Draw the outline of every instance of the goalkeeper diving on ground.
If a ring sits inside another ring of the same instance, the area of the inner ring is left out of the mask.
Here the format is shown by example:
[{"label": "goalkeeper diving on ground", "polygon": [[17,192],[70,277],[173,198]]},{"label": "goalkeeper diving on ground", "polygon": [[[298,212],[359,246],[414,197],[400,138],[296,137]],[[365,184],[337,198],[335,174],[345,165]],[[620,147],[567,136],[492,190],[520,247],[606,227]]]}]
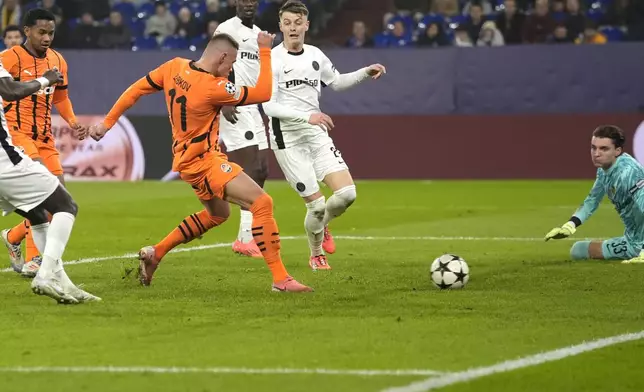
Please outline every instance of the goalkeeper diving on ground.
[{"label": "goalkeeper diving on ground", "polygon": [[579,226],[589,219],[596,210],[605,195],[609,198],[619,215],[625,227],[623,236],[600,241],[578,241],[573,244],[570,250],[572,260],[595,259],[620,260],[624,263],[644,263],[644,254],[640,254],[644,245],[644,175],[644,169],[640,163],[624,151],[625,135],[619,127],[609,125],[596,128],[593,132],[591,142],[591,155],[593,163],[597,168],[596,180],[589,194],[581,205],[565,225],[553,229],[545,235],[545,240],[566,238],[574,234]]}]

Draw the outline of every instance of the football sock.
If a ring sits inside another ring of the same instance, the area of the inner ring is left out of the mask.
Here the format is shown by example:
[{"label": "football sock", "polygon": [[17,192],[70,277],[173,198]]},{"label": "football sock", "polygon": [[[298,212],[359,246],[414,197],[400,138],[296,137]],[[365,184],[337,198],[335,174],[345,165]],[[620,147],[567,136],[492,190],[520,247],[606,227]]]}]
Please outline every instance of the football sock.
[{"label": "football sock", "polygon": [[13,244],[16,245],[20,244],[26,236],[28,229],[29,224],[28,220],[24,220],[12,228],[10,230],[7,235],[8,241]]},{"label": "football sock", "polygon": [[327,201],[325,215],[323,221],[323,226],[326,226],[333,219],[342,215],[355,200],[357,195],[355,185],[350,185],[336,191]]},{"label": "football sock", "polygon": [[278,282],[287,278],[288,274],[282,261],[280,254],[280,240],[278,227],[273,215],[273,199],[265,193],[254,201],[250,209],[253,217],[252,230],[252,234],[273,276],[273,281]]},{"label": "football sock", "polygon": [[31,228],[34,233],[34,241],[42,243],[43,234],[46,238],[44,248],[42,254],[43,258],[41,267],[38,272],[39,276],[45,278],[62,270],[62,256],[71,234],[75,219],[75,216],[66,212],[58,212],[53,215],[50,223],[33,226]]},{"label": "football sock", "polygon": [[323,196],[306,204],[307,210],[304,223],[306,232],[308,237],[308,241],[311,253],[311,256],[318,256],[323,254],[322,245],[324,237],[324,228],[323,219],[325,215],[325,197]]},{"label": "football sock", "polygon": [[[40,252],[34,241],[31,229],[31,224],[27,219],[25,222],[27,228],[25,249],[26,247],[25,260],[27,262],[32,261],[35,257],[41,255],[42,252]],[[50,222],[52,218],[52,214],[47,213]]]},{"label": "football sock", "polygon": [[251,231],[252,224],[253,220],[253,217],[251,212],[247,210],[240,210],[240,222],[239,231],[237,239],[243,243],[248,243],[252,241],[253,237]]},{"label": "football sock", "polygon": [[27,231],[25,239],[26,239],[25,244],[25,261],[29,262],[35,257],[40,254],[35,244],[32,231],[30,228],[30,222],[25,220],[25,224],[27,227]]},{"label": "football sock", "polygon": [[198,237],[202,236],[205,232],[225,222],[227,218],[211,216],[205,209],[187,217],[177,227],[160,242],[154,246],[156,256],[160,261],[170,250],[183,243],[187,243]]},{"label": "football sock", "polygon": [[570,250],[570,255],[572,260],[577,260],[590,259],[589,250],[590,241],[576,241],[572,246]]},{"label": "football sock", "polygon": [[32,237],[35,245],[38,251],[44,251],[46,244],[48,228],[49,228],[49,223],[46,223],[38,225],[29,227],[32,233]]}]

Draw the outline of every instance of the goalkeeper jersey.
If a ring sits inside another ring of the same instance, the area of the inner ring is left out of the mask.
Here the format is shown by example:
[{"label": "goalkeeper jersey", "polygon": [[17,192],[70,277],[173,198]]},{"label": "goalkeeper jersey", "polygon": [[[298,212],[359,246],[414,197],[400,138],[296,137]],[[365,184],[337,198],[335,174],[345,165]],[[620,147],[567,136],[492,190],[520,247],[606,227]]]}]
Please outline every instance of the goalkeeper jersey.
[{"label": "goalkeeper jersey", "polygon": [[639,243],[644,242],[644,190],[644,169],[640,163],[627,153],[623,153],[607,171],[599,167],[593,187],[583,203],[574,214],[583,224],[595,211],[605,195],[611,201],[625,226],[625,234],[628,240]]}]

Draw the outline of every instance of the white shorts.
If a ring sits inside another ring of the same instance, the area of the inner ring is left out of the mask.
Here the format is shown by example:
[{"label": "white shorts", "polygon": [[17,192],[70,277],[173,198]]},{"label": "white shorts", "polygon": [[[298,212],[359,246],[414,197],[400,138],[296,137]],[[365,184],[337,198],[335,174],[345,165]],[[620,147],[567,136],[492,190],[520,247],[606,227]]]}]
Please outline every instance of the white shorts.
[{"label": "white shorts", "polygon": [[326,133],[308,141],[285,149],[278,149],[274,150],[276,159],[288,182],[292,188],[296,190],[301,197],[306,197],[312,195],[320,190],[319,184],[328,174],[349,169],[342,157],[340,152],[335,146],[332,140]]},{"label": "white shorts", "polygon": [[7,215],[17,209],[26,212],[30,211],[45,201],[57,188],[60,184],[58,178],[49,172],[45,166],[25,156],[21,162],[14,166],[8,168],[0,173],[0,208],[4,211],[3,215]]},{"label": "white shorts", "polygon": [[220,136],[221,140],[225,146],[227,151],[235,151],[246,147],[258,145],[259,150],[268,149],[268,143],[264,123],[258,109],[254,108],[250,110],[239,108],[239,112],[237,115],[238,121],[234,124],[230,123],[221,114],[220,125]]}]

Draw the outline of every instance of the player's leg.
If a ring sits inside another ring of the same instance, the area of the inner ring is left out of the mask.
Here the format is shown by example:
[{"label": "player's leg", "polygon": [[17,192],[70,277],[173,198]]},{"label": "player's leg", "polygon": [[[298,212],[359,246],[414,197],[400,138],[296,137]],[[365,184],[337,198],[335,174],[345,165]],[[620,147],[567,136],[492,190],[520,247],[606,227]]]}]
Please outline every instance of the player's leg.
[{"label": "player's leg", "polygon": [[[32,278],[35,277],[42,262],[42,258],[34,241],[30,221],[26,219],[25,224],[27,228],[25,238],[25,263],[20,274],[24,277]],[[35,160],[34,161],[47,167],[43,158],[40,155],[31,159]]]},{"label": "player's leg", "polygon": [[287,181],[304,201],[307,209],[304,221],[304,225],[308,240],[310,250],[309,265],[314,271],[320,269],[327,270],[331,268],[323,251],[322,246],[324,235],[324,226],[323,221],[326,204],[325,197],[320,191],[313,166],[308,145],[302,144],[279,150],[274,150],[276,159]]},{"label": "player's leg", "polygon": [[[254,145],[226,152],[230,161],[236,163],[241,166],[251,179],[263,188],[266,179],[268,174],[266,159],[266,151],[260,151],[257,145]],[[244,207],[240,207],[240,225],[237,239],[233,245],[233,251],[240,254],[253,257],[262,257],[261,253],[255,242],[251,233],[252,219],[252,213]],[[262,157],[264,157],[264,161],[262,163]]]},{"label": "player's leg", "polygon": [[603,255],[602,248],[603,241],[577,241],[571,246],[570,251],[570,256],[572,260],[604,259]]},{"label": "player's leg", "polygon": [[84,302],[99,301],[102,299],[77,287],[71,280],[66,273],[62,265],[62,255],[67,245],[78,211],[78,206],[72,197],[63,185],[59,185],[56,190],[42,205],[47,212],[47,216],[48,222],[37,226],[32,226],[32,231],[35,243],[42,255],[43,262],[39,271],[47,268],[46,259],[56,261],[56,265],[59,265],[59,271],[57,271],[57,277],[61,282],[65,293],[70,295],[79,302]]},{"label": "player's leg", "polygon": [[70,236],[78,211],[78,206],[62,185],[59,185],[56,190],[39,206],[51,215],[51,222],[47,215],[39,217],[38,221],[32,221],[32,229],[35,244],[43,253],[43,261],[38,273],[40,277],[45,278],[53,276],[62,270],[62,255]]},{"label": "player's leg", "polygon": [[[48,296],[60,303],[74,304],[80,302],[67,293],[63,287],[62,282],[54,272],[48,274],[38,271],[31,283],[31,289],[35,294]],[[37,206],[28,211],[16,210],[16,213],[33,223],[37,231],[40,229],[46,233],[49,225],[48,212],[41,206]],[[44,238],[40,244],[44,252],[46,245],[46,238]],[[52,265],[48,265],[47,271],[51,269]]]},{"label": "player's leg", "polygon": [[[238,164],[262,189],[268,175],[268,155],[266,150],[268,146],[265,127],[259,111],[254,108],[245,108],[237,114],[237,120],[234,125],[223,118],[220,124],[220,138],[225,145],[229,161]],[[252,213],[243,207],[240,207],[240,224],[237,238],[232,247],[234,252],[243,255],[254,257],[262,257],[251,232],[252,220]]]},{"label": "player's leg", "polygon": [[[43,263],[32,283],[32,289],[35,293],[47,295],[61,302],[76,303],[99,299],[77,288],[66,275],[62,265],[62,256],[70,236],[78,209],[77,205],[69,194],[56,178],[44,166],[29,159],[23,159],[11,173],[3,173],[3,187],[11,187],[9,193],[4,198],[9,200],[21,214],[31,220],[34,241],[39,248],[43,255]],[[52,216],[50,225],[48,213]]]},{"label": "player's leg", "polygon": [[94,301],[100,301],[101,299],[76,287],[64,270],[62,262],[62,256],[69,240],[78,210],[77,205],[62,185],[58,185],[56,189],[45,201],[25,215],[30,221],[32,225],[32,233],[35,243],[42,255],[42,264],[32,282],[31,286],[34,293],[51,297],[59,302],[71,304]]},{"label": "player's leg", "polygon": [[[32,159],[37,162],[40,163],[46,167],[48,171],[58,178],[59,182],[65,187],[65,183],[62,165],[60,159],[60,155],[55,146],[55,142],[52,138],[48,138],[47,141],[36,140],[34,143],[38,151],[38,156]],[[34,277],[39,269],[42,262],[42,257],[34,241],[32,231],[28,230],[26,235],[25,248],[25,264],[20,275],[27,277]]]},{"label": "player's leg", "polygon": [[[0,232],[0,236],[8,250],[12,268],[19,274],[23,273],[23,270],[31,270],[33,266],[25,266],[25,260],[30,261],[33,257],[33,242],[29,233],[29,227],[30,225],[28,220],[23,220],[11,229],[6,229]],[[13,144],[22,150],[24,154],[33,159],[42,161],[39,155],[38,148],[35,142],[32,138],[25,135],[12,133]],[[30,254],[25,258],[21,248],[22,241],[27,237],[26,252]],[[26,275],[33,277],[40,265],[36,264],[32,275]]]},{"label": "player's leg", "polygon": [[641,249],[623,236],[601,241],[578,241],[573,244],[570,251],[571,260],[599,259],[602,260],[627,260],[638,256]]},{"label": "player's leg", "polygon": [[247,175],[241,171],[225,184],[224,191],[224,200],[249,209],[253,215],[252,234],[273,276],[273,291],[279,291],[305,292],[313,290],[298,282],[289,275],[282,261],[280,251],[281,246],[278,227],[273,214],[273,199]]},{"label": "player's leg", "polygon": [[142,284],[146,286],[150,285],[153,275],[164,256],[180,244],[184,244],[202,236],[209,230],[222,224],[228,219],[230,212],[230,204],[218,198],[214,198],[208,201],[205,209],[190,215],[183,219],[181,223],[156,245],[143,247],[139,252],[139,259],[141,262],[139,268],[139,279]]},{"label": "player's leg", "polygon": [[326,142],[322,139],[314,151],[314,167],[317,178],[327,185],[331,189],[333,193],[327,201],[323,220],[323,224],[325,229],[324,234],[323,248],[328,253],[334,253],[336,247],[332,236],[328,227],[329,222],[345,213],[348,208],[353,204],[357,196],[355,184],[347,166],[340,152],[334,145],[329,137]]},{"label": "player's leg", "polygon": [[195,239],[201,237],[209,230],[224,223],[228,219],[230,212],[230,208],[228,203],[218,199],[212,199],[211,203],[212,207],[212,213],[205,209],[185,217],[182,221],[171,233],[155,246],[156,254],[159,260],[178,245],[188,243]]}]

